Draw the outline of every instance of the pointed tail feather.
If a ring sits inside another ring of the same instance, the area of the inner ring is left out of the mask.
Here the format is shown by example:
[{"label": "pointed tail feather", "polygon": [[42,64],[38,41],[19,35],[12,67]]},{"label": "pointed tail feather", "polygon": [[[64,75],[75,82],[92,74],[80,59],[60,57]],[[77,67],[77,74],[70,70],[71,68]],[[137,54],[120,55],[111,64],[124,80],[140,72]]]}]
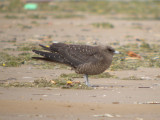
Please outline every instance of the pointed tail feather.
[{"label": "pointed tail feather", "polygon": [[57,53],[52,53],[35,50],[31,50],[34,52],[39,55],[43,56],[45,58],[37,57],[32,57],[35,59],[39,59],[47,61],[57,62],[65,64],[67,64],[67,62],[62,56]]},{"label": "pointed tail feather", "polygon": [[41,57],[32,57],[32,59],[41,60],[50,62],[54,62],[53,61],[47,58]]},{"label": "pointed tail feather", "polygon": [[40,46],[45,50],[53,52],[58,52],[60,48],[64,47],[65,46],[67,45],[63,43],[54,43],[50,46],[45,46],[41,44],[38,45]]},{"label": "pointed tail feather", "polygon": [[37,54],[47,58],[50,58],[51,54],[52,53],[46,52],[45,52],[37,50],[31,50]]}]

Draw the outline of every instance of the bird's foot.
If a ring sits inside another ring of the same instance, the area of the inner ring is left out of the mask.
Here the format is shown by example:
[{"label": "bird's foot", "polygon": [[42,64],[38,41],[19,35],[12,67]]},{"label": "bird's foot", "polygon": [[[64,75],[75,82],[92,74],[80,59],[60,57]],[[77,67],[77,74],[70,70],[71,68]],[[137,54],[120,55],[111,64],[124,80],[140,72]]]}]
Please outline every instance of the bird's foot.
[{"label": "bird's foot", "polygon": [[85,82],[85,85],[89,87],[91,87],[91,85],[87,82]]}]

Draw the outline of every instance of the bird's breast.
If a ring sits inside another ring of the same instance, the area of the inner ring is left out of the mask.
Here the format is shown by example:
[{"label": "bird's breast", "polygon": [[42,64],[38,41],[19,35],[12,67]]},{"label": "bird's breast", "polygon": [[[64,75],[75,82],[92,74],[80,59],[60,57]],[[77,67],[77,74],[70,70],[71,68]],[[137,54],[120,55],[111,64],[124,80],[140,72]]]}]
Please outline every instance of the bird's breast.
[{"label": "bird's breast", "polygon": [[76,68],[75,72],[79,74],[81,74],[94,75],[99,74],[105,71],[110,65],[106,64],[101,64],[103,63],[99,64],[101,63],[93,64],[89,64],[85,63],[87,64],[80,65]]}]

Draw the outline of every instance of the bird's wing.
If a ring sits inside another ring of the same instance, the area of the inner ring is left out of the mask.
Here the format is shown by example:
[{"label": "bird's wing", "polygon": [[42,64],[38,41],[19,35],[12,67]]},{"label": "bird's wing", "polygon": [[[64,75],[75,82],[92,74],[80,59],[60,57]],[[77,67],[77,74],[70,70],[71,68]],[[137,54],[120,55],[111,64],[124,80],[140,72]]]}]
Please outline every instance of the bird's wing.
[{"label": "bird's wing", "polygon": [[88,63],[92,63],[93,64],[101,59],[102,57],[101,53],[99,51],[98,47],[85,45],[69,45],[62,43],[53,43],[52,45],[45,47],[47,46],[39,45],[45,50],[49,51],[51,52],[46,52],[34,50],[32,51],[35,52],[35,53],[45,57],[46,58],[55,62],[57,62],[61,63],[66,64],[74,68],[75,68],[80,65]]},{"label": "bird's wing", "polygon": [[74,65],[74,67],[78,66],[78,65],[86,63],[95,61],[97,60],[95,56],[98,52],[98,51],[97,47],[90,46],[84,45],[67,45],[65,46],[60,49],[59,49],[58,53],[59,53],[70,62]]}]

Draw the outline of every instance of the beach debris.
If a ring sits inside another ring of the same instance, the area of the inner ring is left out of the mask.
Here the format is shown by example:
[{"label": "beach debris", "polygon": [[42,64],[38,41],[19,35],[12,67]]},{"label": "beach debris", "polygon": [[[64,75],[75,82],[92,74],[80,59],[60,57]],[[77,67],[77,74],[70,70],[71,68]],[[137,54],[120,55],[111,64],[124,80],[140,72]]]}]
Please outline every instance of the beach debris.
[{"label": "beach debris", "polygon": [[144,77],[146,76],[142,77],[139,77],[143,80],[151,80],[151,78],[149,77]]},{"label": "beach debris", "polygon": [[128,51],[127,53],[129,57],[134,57],[140,59],[141,59],[141,56],[137,54],[132,51]]},{"label": "beach debris", "polygon": [[159,56],[157,56],[151,59],[155,60],[160,59],[160,57]]},{"label": "beach debris", "polygon": [[107,117],[111,118],[116,117],[122,117],[120,115],[112,114],[105,113],[107,114],[94,115],[92,116],[97,117]]},{"label": "beach debris", "polygon": [[45,94],[41,96],[46,97],[49,95]]},{"label": "beach debris", "polygon": [[4,67],[7,65],[4,63],[1,65]]},{"label": "beach debris", "polygon": [[112,102],[112,104],[120,104],[120,102]]},{"label": "beach debris", "polygon": [[143,118],[137,118],[134,120],[143,120]]},{"label": "beach debris", "polygon": [[73,81],[73,83],[78,84],[82,83],[79,81]]},{"label": "beach debris", "polygon": [[55,84],[57,83],[53,80],[49,81],[53,84]]},{"label": "beach debris", "polygon": [[73,82],[69,80],[68,82],[67,80],[67,85],[72,85]]},{"label": "beach debris", "polygon": [[137,88],[150,88],[152,87],[144,86],[142,86],[140,87]]},{"label": "beach debris", "polygon": [[136,102],[138,101],[134,102],[134,104],[160,104],[160,102],[156,101],[152,101],[144,102]]},{"label": "beach debris", "polygon": [[24,5],[24,9],[27,10],[36,10],[38,8],[38,4],[34,3],[28,3]]},{"label": "beach debris", "polygon": [[104,94],[103,97],[104,97],[108,96]]},{"label": "beach debris", "polygon": [[160,102],[154,101],[148,101],[150,102],[141,103],[144,104],[160,104]]}]

